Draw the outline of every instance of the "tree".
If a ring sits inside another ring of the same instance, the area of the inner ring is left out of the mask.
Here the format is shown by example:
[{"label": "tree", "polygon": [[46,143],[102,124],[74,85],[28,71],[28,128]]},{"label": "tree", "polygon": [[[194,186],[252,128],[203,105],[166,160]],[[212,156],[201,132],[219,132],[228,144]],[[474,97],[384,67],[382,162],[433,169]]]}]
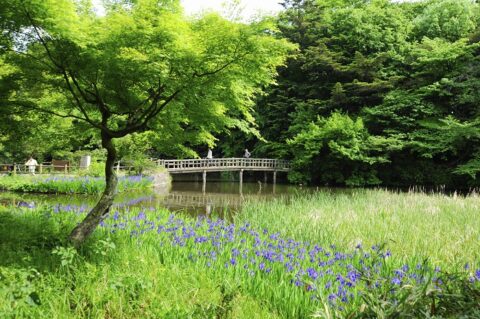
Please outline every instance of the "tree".
[{"label": "tree", "polygon": [[379,163],[388,163],[389,159],[385,151],[390,151],[398,148],[398,141],[377,136],[370,135],[365,127],[361,118],[353,119],[347,115],[336,112],[327,118],[319,117],[316,121],[311,123],[292,139],[288,140],[288,144],[296,155],[293,163],[295,170],[289,177],[293,182],[313,182],[320,182],[332,185],[345,184],[349,186],[374,185],[380,183],[375,171],[371,169],[372,165]]},{"label": "tree", "polygon": [[16,80],[18,88],[8,95],[8,105],[37,111],[84,122],[99,132],[103,148],[107,151],[105,170],[106,187],[98,203],[70,235],[70,240],[77,245],[82,243],[109,211],[115,194],[117,179],[113,166],[117,158],[115,140],[136,132],[154,130],[159,134],[169,134],[172,130],[195,133],[203,140],[212,141],[211,133],[238,127],[246,131],[253,129],[254,121],[250,114],[253,96],[274,81],[276,67],[283,64],[288,52],[294,46],[274,37],[275,30],[268,20],[253,23],[249,25],[228,21],[215,14],[209,14],[197,19],[186,18],[182,13],[179,1],[165,0],[105,1],[106,16],[99,16],[94,13],[90,2],[61,0],[51,1],[30,0],[19,2],[14,9],[24,24],[15,38],[16,42],[6,59],[19,69]]},{"label": "tree", "polygon": [[436,1],[431,1],[419,15],[414,19],[414,36],[419,39],[426,37],[432,39],[437,38],[441,38],[453,41],[460,38],[468,36],[476,27],[476,23],[475,19],[478,19],[478,9],[471,0],[438,0]]},{"label": "tree", "polygon": [[[285,0],[285,9],[278,19],[279,30],[291,41],[299,44],[300,52],[280,69],[278,81],[279,85],[270,89],[268,94],[257,102],[256,113],[260,131],[266,141],[258,140],[253,151],[264,156],[290,157],[295,164],[290,176],[291,181],[300,182],[359,185],[382,181],[385,185],[406,186],[415,184],[466,187],[478,185],[478,157],[480,153],[475,133],[478,128],[479,104],[479,1],[461,0],[398,1],[376,0]],[[341,142],[346,150],[361,150],[347,157],[326,141],[330,135],[331,140]],[[343,125],[346,131],[331,131],[327,122]],[[365,156],[385,159],[367,163],[362,160]],[[359,120],[364,127],[353,126]]]}]

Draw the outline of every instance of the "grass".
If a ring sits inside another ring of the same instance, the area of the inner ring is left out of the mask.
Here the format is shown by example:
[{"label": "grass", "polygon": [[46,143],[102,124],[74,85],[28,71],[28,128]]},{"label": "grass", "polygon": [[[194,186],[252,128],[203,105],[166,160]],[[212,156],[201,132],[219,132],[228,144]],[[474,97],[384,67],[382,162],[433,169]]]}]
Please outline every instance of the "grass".
[{"label": "grass", "polygon": [[[105,187],[105,180],[103,177],[75,176],[47,176],[18,175],[14,176],[2,176],[0,179],[0,190],[17,192],[34,193],[67,194],[97,194],[102,192]],[[119,192],[129,191],[135,189],[143,189],[151,187],[153,180],[149,177],[139,175],[137,176],[120,176],[117,188]]]},{"label": "grass", "polygon": [[351,250],[360,243],[368,247],[379,244],[384,244],[399,258],[410,259],[414,256],[421,259],[426,258],[438,266],[463,267],[466,262],[473,263],[480,260],[480,197],[474,194],[467,196],[451,196],[411,192],[407,193],[397,193],[384,190],[368,190],[360,189],[346,192],[320,192],[299,196],[293,200],[279,199],[268,202],[254,202],[247,204],[239,218],[243,220],[249,220],[256,227],[280,231],[286,235],[299,239],[334,244],[345,250]]},{"label": "grass", "polygon": [[240,318],[278,318],[266,310],[252,297],[239,292],[232,280],[220,280],[207,272],[200,272],[195,267],[183,264],[181,259],[176,262],[166,264],[159,245],[142,244],[125,233],[114,235],[101,228],[80,252],[63,245],[66,232],[77,218],[73,214],[45,217],[45,210],[21,210],[16,212],[2,211],[0,215],[0,286],[0,318],[211,318],[217,316]]},{"label": "grass", "polygon": [[[475,241],[471,240],[458,246],[456,237],[465,238],[461,232],[468,230],[478,239],[478,198],[473,196],[466,198],[419,194],[397,194],[384,191],[356,191],[349,194],[330,194],[318,193],[287,200],[250,204],[230,223],[219,220],[195,219],[173,215],[161,209],[118,208],[104,221],[91,239],[78,251],[66,245],[64,238],[81,216],[72,210],[62,211],[39,207],[34,210],[7,208],[0,213],[0,318],[305,318],[313,316],[320,318],[409,318],[427,317],[444,318],[479,318],[480,311],[480,268]],[[436,218],[425,218],[425,212],[436,210]],[[370,243],[379,244],[386,242],[387,246],[370,247]],[[422,222],[440,226],[417,225]],[[445,237],[435,234],[437,228]],[[469,260],[469,269],[462,267]]]}]

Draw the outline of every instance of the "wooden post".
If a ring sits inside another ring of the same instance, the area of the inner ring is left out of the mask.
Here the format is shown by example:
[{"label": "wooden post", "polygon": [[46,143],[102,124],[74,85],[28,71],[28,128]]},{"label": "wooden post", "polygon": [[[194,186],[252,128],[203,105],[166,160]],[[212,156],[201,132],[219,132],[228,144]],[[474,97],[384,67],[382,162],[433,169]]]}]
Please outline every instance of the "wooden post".
[{"label": "wooden post", "polygon": [[65,164],[64,169],[64,173],[67,174],[68,174],[68,164]]},{"label": "wooden post", "polygon": [[43,164],[41,164],[43,163],[39,164],[39,174],[42,174],[43,170]]},{"label": "wooden post", "polygon": [[207,174],[206,170],[204,170],[202,176],[203,183],[202,186],[202,193],[205,193],[206,191],[206,178]]},{"label": "wooden post", "polygon": [[16,175],[17,169],[15,162],[13,165],[13,175]]},{"label": "wooden post", "polygon": [[245,170],[241,169],[239,175],[239,191],[241,195],[243,191],[243,171]]},{"label": "wooden post", "polygon": [[273,174],[273,194],[275,194],[276,190],[276,177],[277,171],[274,171]]},{"label": "wooden post", "polygon": [[117,162],[116,173],[119,174],[120,168],[120,161]]}]

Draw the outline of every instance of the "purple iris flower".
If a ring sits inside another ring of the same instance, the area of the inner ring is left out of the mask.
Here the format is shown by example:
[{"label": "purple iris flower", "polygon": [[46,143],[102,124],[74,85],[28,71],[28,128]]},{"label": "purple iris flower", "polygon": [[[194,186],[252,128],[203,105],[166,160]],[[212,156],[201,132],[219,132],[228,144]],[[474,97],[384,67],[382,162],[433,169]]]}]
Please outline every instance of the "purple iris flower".
[{"label": "purple iris flower", "polygon": [[318,273],[314,270],[316,269],[311,268],[308,268],[307,271],[308,276],[312,279],[315,280],[318,278]]},{"label": "purple iris flower", "polygon": [[401,279],[397,277],[395,277],[391,280],[392,284],[397,285],[401,285]]}]

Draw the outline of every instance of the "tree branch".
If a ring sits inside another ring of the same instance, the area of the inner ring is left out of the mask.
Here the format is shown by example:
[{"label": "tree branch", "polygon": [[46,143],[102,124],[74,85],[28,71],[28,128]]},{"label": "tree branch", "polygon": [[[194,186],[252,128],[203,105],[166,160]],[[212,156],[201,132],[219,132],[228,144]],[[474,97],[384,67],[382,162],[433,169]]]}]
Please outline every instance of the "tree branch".
[{"label": "tree branch", "polygon": [[85,118],[83,119],[87,122],[93,126],[102,130],[103,131],[108,131],[108,127],[99,124],[91,120],[77,95],[76,95],[72,86],[71,85],[68,75],[66,71],[62,70],[62,73],[68,89],[71,93],[76,103],[76,107],[78,108]]},{"label": "tree branch", "polygon": [[86,122],[90,124],[85,118],[81,117],[71,114],[63,114],[50,110],[42,108],[30,103],[23,103],[19,101],[9,101],[9,104],[21,106],[21,107],[33,110],[63,118],[69,118],[81,120]]},{"label": "tree branch", "polygon": [[36,24],[25,7],[23,8],[27,18],[30,22],[38,38],[42,45],[45,49],[48,56],[50,60],[58,69],[62,69],[61,65],[55,61],[51,52],[46,42],[41,35],[39,30]]},{"label": "tree branch", "polygon": [[[196,70],[193,74],[193,77],[202,77],[212,75],[214,75],[222,71],[231,65],[236,62],[240,59],[244,57],[250,53],[248,52],[244,52],[243,54],[239,55],[237,55],[229,61],[223,65],[216,69],[211,71],[207,71],[202,73],[198,73]],[[238,48],[236,48],[235,51],[236,54]]]},{"label": "tree branch", "polygon": [[132,125],[124,129],[115,131],[111,131],[112,136],[117,138],[122,137],[128,134],[139,131],[146,128],[149,121],[164,109],[170,102],[174,100],[177,95],[183,90],[179,89],[176,91],[167,98],[166,98],[162,104],[158,105],[158,100],[156,101],[155,108],[148,113],[142,114],[143,121],[135,125]]},{"label": "tree branch", "polygon": [[[75,92],[70,81],[68,73],[64,66],[56,61],[53,56],[49,48],[47,42],[43,38],[40,32],[38,27],[28,12],[24,7],[24,11],[34,30],[40,42],[44,48],[50,61],[54,64],[62,75],[65,81],[68,90],[72,95],[76,103],[76,107],[78,108],[85,118],[83,120],[87,122],[91,125],[104,131],[108,133],[110,130],[104,125],[97,123],[91,119],[82,104],[79,98]],[[70,71],[70,76],[74,84],[82,97],[87,103],[91,103],[91,100],[89,100],[81,89],[78,83]],[[55,114],[55,112],[51,112],[51,114]]]},{"label": "tree branch", "polygon": [[38,62],[38,63],[43,65],[53,71],[57,71],[57,69],[56,69],[50,65],[45,61],[33,55],[26,52],[17,51],[12,49],[7,49],[7,51],[10,51],[16,54],[24,55]]}]

